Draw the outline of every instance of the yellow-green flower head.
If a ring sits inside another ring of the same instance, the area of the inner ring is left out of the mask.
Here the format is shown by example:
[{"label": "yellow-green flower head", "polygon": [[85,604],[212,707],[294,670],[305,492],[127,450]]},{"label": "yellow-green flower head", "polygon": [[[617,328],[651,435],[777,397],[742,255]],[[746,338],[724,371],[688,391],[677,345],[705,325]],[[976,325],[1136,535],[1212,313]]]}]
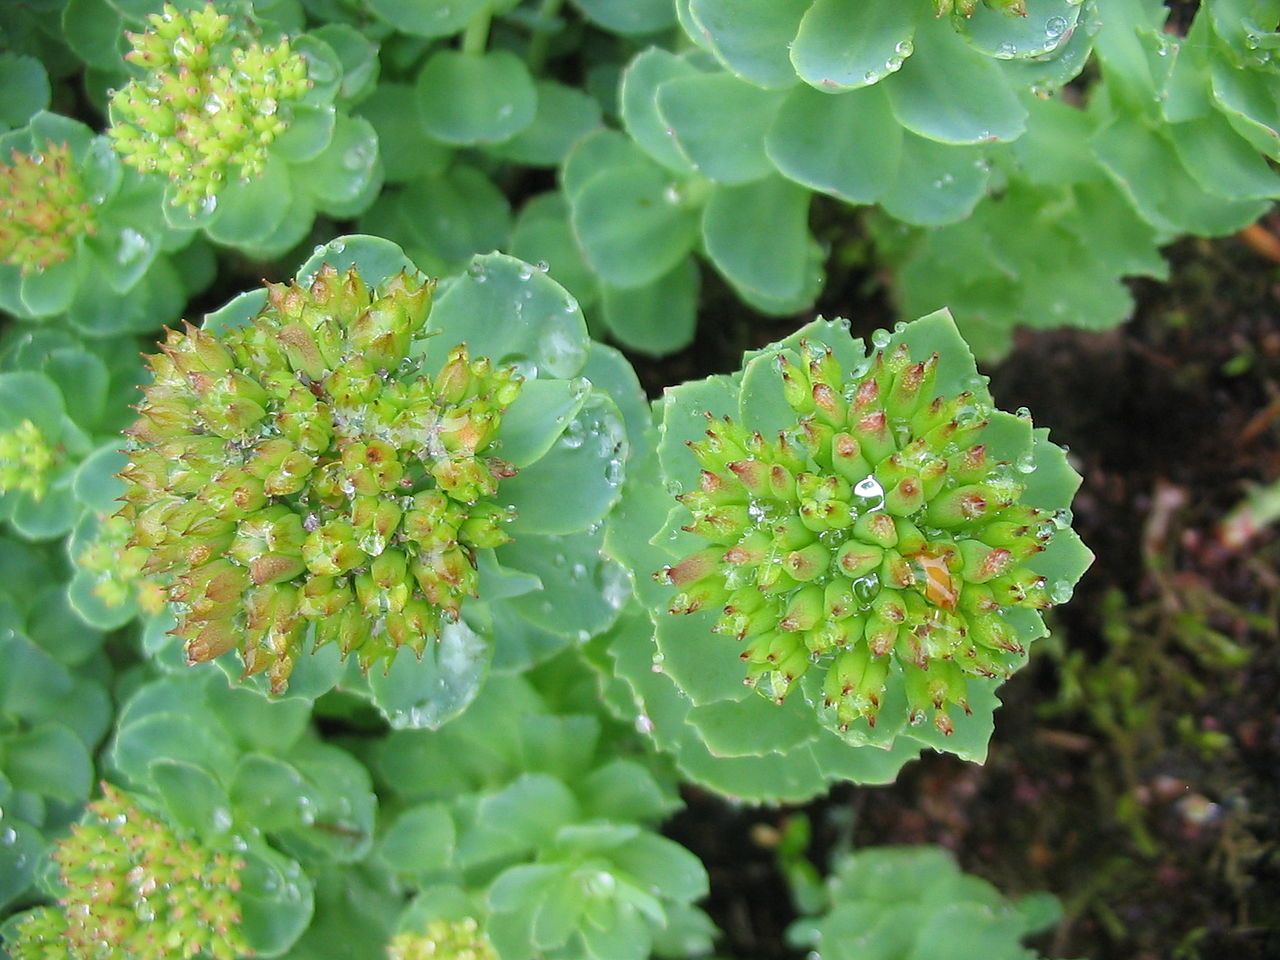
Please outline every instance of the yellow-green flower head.
[{"label": "yellow-green flower head", "polygon": [[30,419],[21,421],[14,429],[0,432],[0,494],[12,491],[25,491],[39,501],[47,491],[50,471],[59,463],[59,452],[50,446],[38,427]]},{"label": "yellow-green flower head", "polygon": [[423,934],[401,933],[394,937],[388,947],[388,960],[498,960],[498,956],[493,946],[474,918],[468,917],[457,921],[435,920],[429,923]]},{"label": "yellow-green flower head", "polygon": [[74,252],[79,238],[96,233],[96,220],[82,180],[71,157],[69,145],[48,143],[44,151],[25,154],[13,150],[10,164],[0,163],[0,258],[6,263],[20,267],[23,273],[32,273],[68,259]]},{"label": "yellow-green flower head", "polygon": [[150,362],[154,377],[131,433],[135,448],[123,473],[134,544],[150,551],[145,571],[171,575],[170,593],[192,664],[239,647],[247,675],[266,670],[274,689],[282,691],[311,624],[317,645],[335,641],[344,657],[354,651],[365,669],[407,644],[420,654],[477,586],[476,551],[509,541],[502,528],[512,515],[492,501],[501,479],[515,474],[514,466],[487,454],[505,411],[522,387],[512,368],[497,369],[455,345],[433,377],[409,351],[426,321],[433,286],[402,273],[371,291],[353,268],[342,275],[326,264],[308,285],[270,284],[266,306],[252,321],[219,337],[189,326],[171,334]]},{"label": "yellow-green flower head", "polygon": [[1058,528],[1054,514],[1018,503],[1024,488],[1018,477],[1032,465],[993,462],[983,441],[991,409],[968,392],[946,397],[933,395],[939,355],[912,363],[906,345],[876,352],[865,370],[847,378],[828,347],[802,340],[803,367],[779,353],[776,361],[785,396],[799,422],[772,439],[709,415],[705,439],[689,444],[702,470],[699,487],[678,497],[693,517],[683,529],[704,538],[710,545],[654,575],[680,590],[669,607],[673,615],[722,606],[714,630],[741,640],[750,683],[781,702],[797,679],[811,668],[826,670],[821,694],[841,730],[862,716],[874,726],[893,659],[902,666],[911,721],[918,724],[931,713],[939,730],[952,732],[948,703],[967,710],[965,676],[1006,678],[1022,647],[1004,612],[1013,607],[1046,608],[1053,602],[1044,579],[1024,564],[1047,546]]},{"label": "yellow-green flower head", "polygon": [[108,608],[119,608],[132,599],[146,615],[158,614],[165,605],[164,591],[156,579],[142,574],[149,554],[144,547],[130,545],[133,535],[133,527],[127,517],[118,514],[102,517],[96,537],[83,548],[75,558],[77,565],[92,574],[94,579],[92,591]]},{"label": "yellow-green flower head", "polygon": [[232,178],[249,178],[263,172],[269,146],[287,128],[288,104],[301,98],[310,86],[305,57],[292,53],[287,39],[269,49],[245,40],[232,28],[230,16],[219,14],[211,2],[203,9],[184,14],[167,4],[161,14],[149,16],[150,29],[143,33],[127,35],[134,49],[125,58],[148,72],[112,95],[111,104],[114,122],[109,131],[115,147],[127,163],[141,171],[162,173],[175,184],[177,201],[193,209],[211,205],[223,183]]},{"label": "yellow-green flower head", "polygon": [[165,960],[203,956],[224,960],[252,955],[240,932],[241,910],[237,899],[244,862],[226,851],[213,851],[175,833],[168,825],[146,813],[127,796],[104,784],[104,797],[89,805],[87,821],[73,826],[70,835],[58,841],[53,855],[64,891],[57,908],[44,908],[28,914],[19,926],[17,940],[5,944],[16,960]]}]

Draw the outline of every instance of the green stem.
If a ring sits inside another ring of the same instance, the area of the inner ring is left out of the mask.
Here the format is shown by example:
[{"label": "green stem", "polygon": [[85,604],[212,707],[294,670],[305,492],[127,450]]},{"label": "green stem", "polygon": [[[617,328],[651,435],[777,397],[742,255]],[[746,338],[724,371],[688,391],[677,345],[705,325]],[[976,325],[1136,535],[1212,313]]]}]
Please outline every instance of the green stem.
[{"label": "green stem", "polygon": [[534,74],[540,73],[546,57],[551,35],[551,25],[563,3],[563,0],[542,0],[533,34],[530,41],[526,59],[530,69]]},{"label": "green stem", "polygon": [[463,34],[461,48],[462,52],[472,54],[483,54],[487,47],[489,31],[492,15],[491,7],[485,6],[467,25]]}]

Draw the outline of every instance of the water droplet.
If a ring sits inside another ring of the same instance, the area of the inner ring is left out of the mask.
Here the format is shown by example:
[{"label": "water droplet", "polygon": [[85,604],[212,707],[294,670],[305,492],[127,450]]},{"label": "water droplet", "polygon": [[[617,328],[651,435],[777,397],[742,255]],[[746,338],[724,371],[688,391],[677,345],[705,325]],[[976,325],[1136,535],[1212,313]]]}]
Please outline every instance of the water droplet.
[{"label": "water droplet", "polygon": [[682,202],[682,197],[680,192],[676,185],[672,184],[667,186],[663,193],[663,197],[666,202],[672,205],[678,205]]},{"label": "water droplet", "polygon": [[1003,41],[996,47],[995,56],[999,59],[1013,59],[1017,54],[1017,47],[1012,41]]},{"label": "water droplet", "polygon": [[875,348],[879,349],[883,349],[887,347],[891,339],[891,335],[888,330],[878,329],[871,334],[871,341]]},{"label": "water droplet", "polygon": [[347,149],[343,155],[342,164],[346,169],[354,171],[363,169],[368,166],[372,158],[372,149],[366,144],[358,144]]},{"label": "water droplet", "polygon": [[539,260],[534,266],[537,271],[546,274],[549,270],[549,265],[547,261],[543,260]]},{"label": "water droplet", "polygon": [[570,422],[560,437],[560,445],[568,449],[577,449],[581,447],[585,441],[586,437],[586,429],[582,422],[578,420]]},{"label": "water droplet", "polygon": [[1071,583],[1066,580],[1058,580],[1053,583],[1049,589],[1048,594],[1050,601],[1054,604],[1062,604],[1067,602],[1071,599],[1073,592],[1073,587]]},{"label": "water droplet", "polygon": [[872,573],[852,581],[852,589],[855,597],[859,603],[860,609],[867,609],[878,594],[880,586],[878,574]]},{"label": "water droplet", "polygon": [[0,831],[0,845],[11,846],[15,844],[17,839],[17,834],[15,829],[11,827],[7,827]]},{"label": "water droplet", "polygon": [[1025,406],[1021,406],[1016,409],[1015,414],[1018,418],[1027,422],[1032,423],[1032,415],[1030,410]]},{"label": "water droplet", "polygon": [[263,99],[258,105],[258,110],[260,114],[268,116],[274,115],[278,109],[278,103],[276,99],[268,97]]},{"label": "water droplet", "polygon": [[211,215],[217,210],[217,200],[216,196],[210,194],[203,196],[199,202],[199,207],[202,213],[206,215]]},{"label": "water droplet", "polygon": [[941,177],[933,181],[932,186],[936,189],[943,189],[951,185],[955,182],[955,178],[951,173],[946,173]]},{"label": "water droplet", "polygon": [[1034,472],[1036,468],[1034,454],[1030,451],[1017,458],[1014,464],[1016,470],[1020,473],[1025,474],[1029,474]]},{"label": "water droplet", "polygon": [[898,56],[904,58],[911,56],[914,51],[914,43],[909,39],[904,39],[895,46],[895,51]]},{"label": "water droplet", "polygon": [[132,228],[126,227],[120,231],[115,259],[118,266],[127,268],[141,261],[151,250],[151,241],[145,236]]},{"label": "water droplet", "polygon": [[653,653],[651,664],[652,662],[651,670],[656,673],[662,673],[665,656],[662,652]]},{"label": "water droplet", "polygon": [[626,605],[632,594],[632,585],[625,568],[619,564],[611,562],[604,562],[597,568],[597,580],[601,595],[607,604],[615,610],[620,610]]},{"label": "water droplet", "polygon": [[639,714],[635,720],[635,728],[637,732],[646,735],[651,734],[654,728],[652,720],[646,714]]},{"label": "water droplet", "polygon": [[332,252],[340,254],[345,251],[345,242],[341,240],[335,240],[330,243],[329,247]]},{"label": "water droplet", "polygon": [[528,264],[522,264],[517,274],[518,280],[523,282],[531,279],[533,272],[533,267]]},{"label": "water droplet", "polygon": [[1045,25],[1046,36],[1051,39],[1055,39],[1061,36],[1066,32],[1068,25],[1066,19],[1060,16],[1055,16],[1048,19]]}]

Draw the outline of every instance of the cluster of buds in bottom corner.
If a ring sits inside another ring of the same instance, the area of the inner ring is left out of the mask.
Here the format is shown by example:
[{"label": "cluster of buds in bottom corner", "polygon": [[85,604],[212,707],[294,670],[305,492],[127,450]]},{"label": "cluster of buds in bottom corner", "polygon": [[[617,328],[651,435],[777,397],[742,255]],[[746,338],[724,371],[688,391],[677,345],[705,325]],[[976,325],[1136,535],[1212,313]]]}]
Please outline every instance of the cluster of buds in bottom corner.
[{"label": "cluster of buds in bottom corner", "polygon": [[47,143],[45,150],[26,154],[13,150],[10,163],[0,163],[0,260],[20,268],[25,273],[37,272],[69,258],[73,254],[79,237],[96,234],[97,223],[89,198],[67,144]]},{"label": "cluster of buds in bottom corner", "polygon": [[326,264],[308,284],[269,285],[266,307],[247,324],[218,337],[194,327],[170,334],[150,363],[154,378],[132,428],[124,513],[134,525],[133,545],[149,550],[145,573],[166,575],[190,662],[202,662],[239,647],[247,675],[265,671],[276,691],[282,690],[311,628],[317,646],[332,642],[367,669],[406,644],[420,654],[477,586],[476,552],[509,541],[503,528],[512,515],[492,501],[500,481],[516,472],[509,463],[487,455],[504,413],[521,389],[521,378],[455,345],[433,375],[419,354],[433,286],[402,273],[370,290],[353,267],[342,275]]},{"label": "cluster of buds in bottom corner", "polygon": [[424,933],[418,934],[406,932],[396,935],[388,946],[388,960],[497,960],[497,952],[474,918],[467,917],[457,921],[433,920],[428,924]]},{"label": "cluster of buds in bottom corner", "polygon": [[57,908],[44,907],[27,914],[17,927],[17,937],[5,946],[17,960],[47,960],[53,958],[127,957],[139,960],[202,956],[223,960],[252,955],[240,931],[241,911],[237,896],[245,863],[231,852],[210,850],[175,833],[167,824],[147,813],[129,797],[104,783],[102,798],[90,804],[84,821],[73,826],[69,836],[59,841],[53,854],[63,890]]},{"label": "cluster of buds in bottom corner", "polygon": [[656,578],[680,589],[669,609],[673,615],[721,607],[714,631],[742,641],[749,683],[780,702],[797,679],[813,668],[826,670],[820,694],[839,729],[864,716],[874,726],[893,662],[902,670],[911,722],[920,723],[931,713],[944,734],[954,729],[946,707],[954,703],[967,712],[965,676],[1005,678],[1020,661],[1023,645],[1005,613],[1013,607],[1047,608],[1054,599],[1047,581],[1026,564],[1053,539],[1060,518],[1019,502],[1031,463],[994,462],[983,441],[992,410],[970,393],[934,397],[938,354],[912,362],[906,344],[876,353],[863,373],[847,380],[829,347],[802,340],[802,366],[777,353],[777,373],[798,423],[773,439],[708,414],[706,437],[689,445],[701,469],[699,487],[677,497],[693,516],[684,528],[710,545],[659,571]]}]

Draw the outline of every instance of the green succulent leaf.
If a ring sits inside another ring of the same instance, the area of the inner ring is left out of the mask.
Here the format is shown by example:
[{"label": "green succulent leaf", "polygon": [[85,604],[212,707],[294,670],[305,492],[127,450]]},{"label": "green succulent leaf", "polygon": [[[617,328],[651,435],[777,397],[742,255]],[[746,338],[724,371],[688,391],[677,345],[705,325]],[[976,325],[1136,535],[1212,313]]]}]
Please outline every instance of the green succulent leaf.
[{"label": "green succulent leaf", "polygon": [[385,672],[375,671],[369,675],[368,682],[374,704],[395,729],[436,729],[465,710],[478,693],[488,669],[492,647],[463,621],[443,626],[439,642],[429,646],[420,659],[410,649],[401,649]]},{"label": "green succulent leaf", "polygon": [[805,82],[822,91],[836,93],[877,83],[901,67],[905,58],[911,55],[920,4],[866,3],[859,0],[815,0],[803,17],[789,53],[795,70]]},{"label": "green succulent leaf", "polygon": [[832,97],[804,85],[788,92],[767,135],[765,145],[770,160],[784,176],[811,189],[821,191],[854,204],[874,203],[894,180],[901,157],[902,133],[891,112],[883,87],[877,85]]},{"label": "green succulent leaf", "polygon": [[1026,112],[995,63],[974,53],[944,20],[939,19],[921,26],[915,34],[916,51],[903,65],[899,74],[885,88],[895,115],[904,128],[920,136],[945,144],[971,144],[1013,140],[1025,130]]},{"label": "green succulent leaf", "polygon": [[562,379],[572,378],[579,373],[588,353],[585,323],[576,300],[538,268],[510,256],[494,253],[475,256],[467,269],[435,301],[428,323],[451,343],[464,341],[475,354],[489,357],[497,365],[513,364],[527,377],[539,375]]},{"label": "green succulent leaf", "polygon": [[787,54],[789,45],[796,35],[803,17],[812,0],[784,0],[760,5],[745,17],[734,0],[689,0],[689,11],[695,42],[700,34],[705,35],[713,52],[726,68],[751,83],[764,88],[785,88],[796,83],[796,72]]},{"label": "green succulent leaf", "polygon": [[448,144],[468,145],[506,141],[534,123],[537,107],[537,91],[524,62],[508,51],[494,51],[483,54],[441,49],[432,55],[418,76],[416,90],[419,117],[431,136]]},{"label": "green succulent leaf", "polygon": [[674,12],[667,0],[574,0],[575,4],[587,18],[612,32],[627,35],[641,35],[654,33],[675,25]]},{"label": "green succulent leaf", "polygon": [[[657,111],[667,130],[695,171],[718,183],[741,184],[760,179],[772,173],[774,169],[764,150],[764,137],[781,102],[782,94],[762,90],[727,73],[677,77],[662,83],[657,89]],[[717,106],[710,113],[706,108],[711,102]]]},{"label": "green succulent leaf", "polygon": [[689,345],[695,336],[697,303],[700,289],[700,274],[694,259],[689,257],[649,284],[624,289],[607,285],[602,286],[600,292],[600,315],[613,339],[624,347],[646,354],[660,356],[673,353]]}]

